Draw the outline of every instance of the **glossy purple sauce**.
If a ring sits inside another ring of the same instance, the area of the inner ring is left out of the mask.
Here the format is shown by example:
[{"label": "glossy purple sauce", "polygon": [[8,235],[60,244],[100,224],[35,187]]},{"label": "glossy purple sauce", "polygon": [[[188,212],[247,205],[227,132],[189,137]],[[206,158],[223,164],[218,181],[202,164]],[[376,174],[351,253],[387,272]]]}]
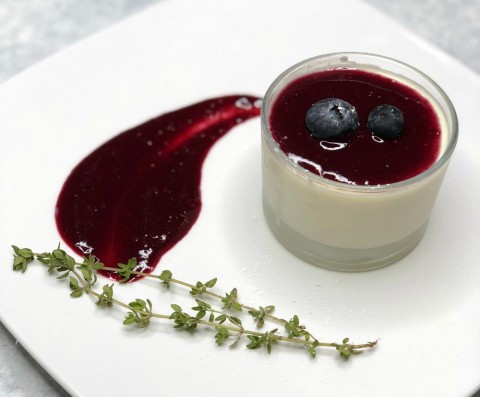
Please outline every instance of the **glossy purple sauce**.
[{"label": "glossy purple sauce", "polygon": [[[360,185],[390,184],[410,178],[428,169],[436,160],[439,154],[441,138],[441,129],[438,117],[431,103],[418,92],[402,83],[380,75],[359,70],[341,69],[310,74],[290,83],[279,95],[272,107],[269,123],[273,138],[290,158],[306,169],[329,179]],[[360,127],[356,130],[323,142],[312,137],[305,124],[305,114],[312,104],[324,98],[337,98],[345,100],[355,107],[359,116]],[[396,106],[402,111],[404,118],[404,129],[399,138],[380,141],[367,128],[368,115],[377,105],[388,104]]]},{"label": "glossy purple sauce", "polygon": [[[161,257],[187,234],[199,216],[201,205],[200,185],[202,164],[214,143],[236,125],[259,114],[259,107],[254,105],[257,98],[239,95],[212,99],[165,114],[120,134],[98,148],[78,164],[65,182],[57,201],[55,214],[58,229],[64,241],[76,252],[81,255],[91,253],[107,266],[116,267],[117,263],[124,263],[133,257],[137,258],[139,270],[149,273],[154,270]],[[110,278],[119,279],[117,274],[106,273]]]}]

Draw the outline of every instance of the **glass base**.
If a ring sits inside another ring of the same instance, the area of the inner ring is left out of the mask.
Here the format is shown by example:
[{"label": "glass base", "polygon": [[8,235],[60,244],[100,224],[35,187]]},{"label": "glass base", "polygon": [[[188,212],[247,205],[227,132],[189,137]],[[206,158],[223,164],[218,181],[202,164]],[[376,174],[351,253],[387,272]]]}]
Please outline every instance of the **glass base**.
[{"label": "glass base", "polygon": [[298,233],[283,223],[278,223],[272,209],[264,201],[263,205],[265,217],[272,232],[282,245],[299,258],[313,264],[332,270],[353,272],[371,270],[383,267],[398,261],[412,251],[422,238],[426,229],[428,220],[414,232],[405,238],[394,243],[384,246],[365,249],[354,249],[342,248],[325,245],[319,242],[311,240]]}]

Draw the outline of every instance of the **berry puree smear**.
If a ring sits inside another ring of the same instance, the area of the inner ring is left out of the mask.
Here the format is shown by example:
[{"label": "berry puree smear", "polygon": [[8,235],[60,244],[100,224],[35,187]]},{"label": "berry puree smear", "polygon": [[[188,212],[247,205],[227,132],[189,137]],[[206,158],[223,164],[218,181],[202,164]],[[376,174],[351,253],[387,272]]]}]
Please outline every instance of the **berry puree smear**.
[{"label": "berry puree smear", "polygon": [[[418,92],[400,81],[364,70],[348,69],[334,69],[308,74],[292,82],[283,89],[272,106],[269,121],[271,134],[282,150],[290,159],[307,170],[326,178],[354,185],[385,185],[408,179],[425,171],[437,160],[441,146],[441,125],[436,112],[431,103]],[[333,137],[323,138],[314,137],[307,127],[305,116],[312,105],[326,98],[338,98],[352,105],[358,115],[358,128]],[[381,138],[372,133],[367,126],[369,115],[377,106],[388,104],[397,108],[402,112],[404,121],[403,131],[397,138]]]},{"label": "berry puree smear", "polygon": [[[260,114],[257,97],[234,95],[205,101],[165,114],[120,134],[99,147],[78,164],[65,182],[57,201],[55,214],[58,229],[65,242],[80,255],[93,254],[108,267],[115,267],[133,257],[137,258],[138,267],[134,270],[150,273],[163,255],[187,234],[199,216],[201,205],[200,181],[202,165],[211,147],[234,126]],[[122,279],[106,271],[108,277]]]}]

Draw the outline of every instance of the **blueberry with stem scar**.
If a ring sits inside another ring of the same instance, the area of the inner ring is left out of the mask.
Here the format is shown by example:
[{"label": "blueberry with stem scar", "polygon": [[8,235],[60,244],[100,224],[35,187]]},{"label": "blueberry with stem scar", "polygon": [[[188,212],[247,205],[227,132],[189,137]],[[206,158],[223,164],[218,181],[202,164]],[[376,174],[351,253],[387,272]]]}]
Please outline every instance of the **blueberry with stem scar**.
[{"label": "blueberry with stem scar", "polygon": [[349,103],[343,100],[335,98],[326,98],[312,105],[306,115],[306,124],[308,129],[316,139],[321,139],[330,138],[358,128],[359,124],[358,114],[353,106]]},{"label": "blueberry with stem scar", "polygon": [[375,135],[381,138],[390,139],[398,137],[403,130],[404,120],[402,112],[396,107],[388,104],[383,104],[378,106],[369,113],[367,125],[370,131]]}]

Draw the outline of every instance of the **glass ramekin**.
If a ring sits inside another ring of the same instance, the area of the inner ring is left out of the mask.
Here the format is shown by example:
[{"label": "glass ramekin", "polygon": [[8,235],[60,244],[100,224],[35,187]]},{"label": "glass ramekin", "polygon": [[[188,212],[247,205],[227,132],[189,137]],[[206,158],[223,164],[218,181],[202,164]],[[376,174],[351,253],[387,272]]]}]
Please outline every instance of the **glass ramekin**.
[{"label": "glass ramekin", "polygon": [[[270,228],[278,240],[295,255],[307,261],[325,268],[344,271],[360,271],[378,268],[397,261],[409,253],[423,237],[433,206],[458,138],[458,124],[455,109],[447,96],[437,84],[420,71],[402,62],[378,55],[362,53],[335,53],[315,57],[301,62],[284,71],[270,86],[263,100],[261,112],[262,144],[262,189],[264,213]],[[337,68],[361,69],[393,78],[413,88],[429,100],[438,114],[444,139],[439,157],[430,168],[410,179],[390,184],[371,186],[350,185],[327,179],[312,173],[290,160],[272,137],[269,127],[270,110],[277,97],[288,84],[302,76],[324,70],[331,70]]]}]

